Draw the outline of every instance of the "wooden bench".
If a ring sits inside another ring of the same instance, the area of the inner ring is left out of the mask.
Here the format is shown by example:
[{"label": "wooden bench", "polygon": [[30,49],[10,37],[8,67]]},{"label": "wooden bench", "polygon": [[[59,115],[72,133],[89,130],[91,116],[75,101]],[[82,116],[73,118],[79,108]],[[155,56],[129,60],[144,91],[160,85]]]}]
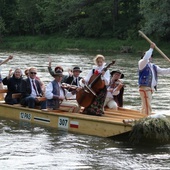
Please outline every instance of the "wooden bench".
[{"label": "wooden bench", "polygon": [[[21,93],[14,93],[13,95],[12,93],[12,98],[15,99],[20,98],[21,97]],[[39,101],[43,101],[48,100],[44,97],[37,97],[38,102]],[[8,89],[0,89],[0,94],[3,93],[7,93],[8,91]]]}]

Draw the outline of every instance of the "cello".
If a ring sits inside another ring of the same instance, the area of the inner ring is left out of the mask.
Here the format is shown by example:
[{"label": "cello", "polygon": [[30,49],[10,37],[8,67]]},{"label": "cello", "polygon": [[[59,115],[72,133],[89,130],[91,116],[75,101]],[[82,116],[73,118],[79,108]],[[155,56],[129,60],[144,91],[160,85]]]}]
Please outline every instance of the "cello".
[{"label": "cello", "polygon": [[[101,79],[102,73],[98,73],[100,74],[93,74],[90,79],[88,83],[89,84],[84,84],[84,87],[76,93],[76,99],[79,105],[84,107],[88,107],[93,101],[97,95],[100,91],[101,90],[104,88],[105,84],[104,80]],[[107,66],[102,69],[102,71],[107,71],[108,68],[116,62],[114,61],[113,61],[107,65]]]}]

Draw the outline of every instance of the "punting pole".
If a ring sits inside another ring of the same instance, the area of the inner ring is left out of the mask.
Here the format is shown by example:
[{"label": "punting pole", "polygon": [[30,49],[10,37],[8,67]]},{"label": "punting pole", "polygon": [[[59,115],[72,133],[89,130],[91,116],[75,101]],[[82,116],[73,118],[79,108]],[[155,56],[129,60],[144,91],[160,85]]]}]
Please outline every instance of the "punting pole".
[{"label": "punting pole", "polygon": [[[166,59],[170,62],[170,59],[158,48],[155,44],[155,49]],[[140,31],[138,31],[140,35],[144,38],[150,43],[152,43],[152,42],[143,32],[139,30]]]}]

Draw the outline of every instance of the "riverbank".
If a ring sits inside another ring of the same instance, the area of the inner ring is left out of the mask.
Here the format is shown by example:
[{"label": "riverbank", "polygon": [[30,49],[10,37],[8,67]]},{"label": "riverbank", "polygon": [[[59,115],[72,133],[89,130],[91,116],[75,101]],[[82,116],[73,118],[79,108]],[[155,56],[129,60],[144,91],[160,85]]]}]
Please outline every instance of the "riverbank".
[{"label": "riverbank", "polygon": [[[143,51],[149,48],[149,46],[148,42],[141,37],[140,37],[136,40],[128,40],[106,39],[95,39],[71,38],[67,38],[55,35],[53,36],[17,36],[5,37],[0,44],[0,50],[30,51],[43,52],[47,52],[45,53],[51,52],[56,53],[59,51],[69,51],[76,52],[74,51],[95,52],[112,52],[119,53],[123,52],[136,53]],[[165,42],[160,42],[156,44],[166,55],[170,54],[169,44]]]}]

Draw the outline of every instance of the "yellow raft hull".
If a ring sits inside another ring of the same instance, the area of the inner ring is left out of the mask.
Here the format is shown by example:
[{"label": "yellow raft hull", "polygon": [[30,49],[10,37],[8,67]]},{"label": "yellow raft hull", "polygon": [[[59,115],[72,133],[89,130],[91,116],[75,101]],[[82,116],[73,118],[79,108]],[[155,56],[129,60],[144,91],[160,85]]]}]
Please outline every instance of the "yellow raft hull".
[{"label": "yellow raft hull", "polygon": [[131,131],[133,125],[133,121],[135,121],[145,117],[145,115],[141,114],[139,111],[127,109],[120,108],[119,110],[115,111],[108,109],[106,110],[104,115],[102,116],[95,116],[87,115],[79,113],[72,113],[60,111],[45,111],[37,109],[32,109],[20,106],[10,105],[6,105],[8,104],[1,103],[0,106],[0,117],[1,117],[18,120],[22,122],[26,122],[32,124],[36,124],[49,127],[65,130],[71,132],[90,135],[102,137],[111,137],[125,133]]}]

